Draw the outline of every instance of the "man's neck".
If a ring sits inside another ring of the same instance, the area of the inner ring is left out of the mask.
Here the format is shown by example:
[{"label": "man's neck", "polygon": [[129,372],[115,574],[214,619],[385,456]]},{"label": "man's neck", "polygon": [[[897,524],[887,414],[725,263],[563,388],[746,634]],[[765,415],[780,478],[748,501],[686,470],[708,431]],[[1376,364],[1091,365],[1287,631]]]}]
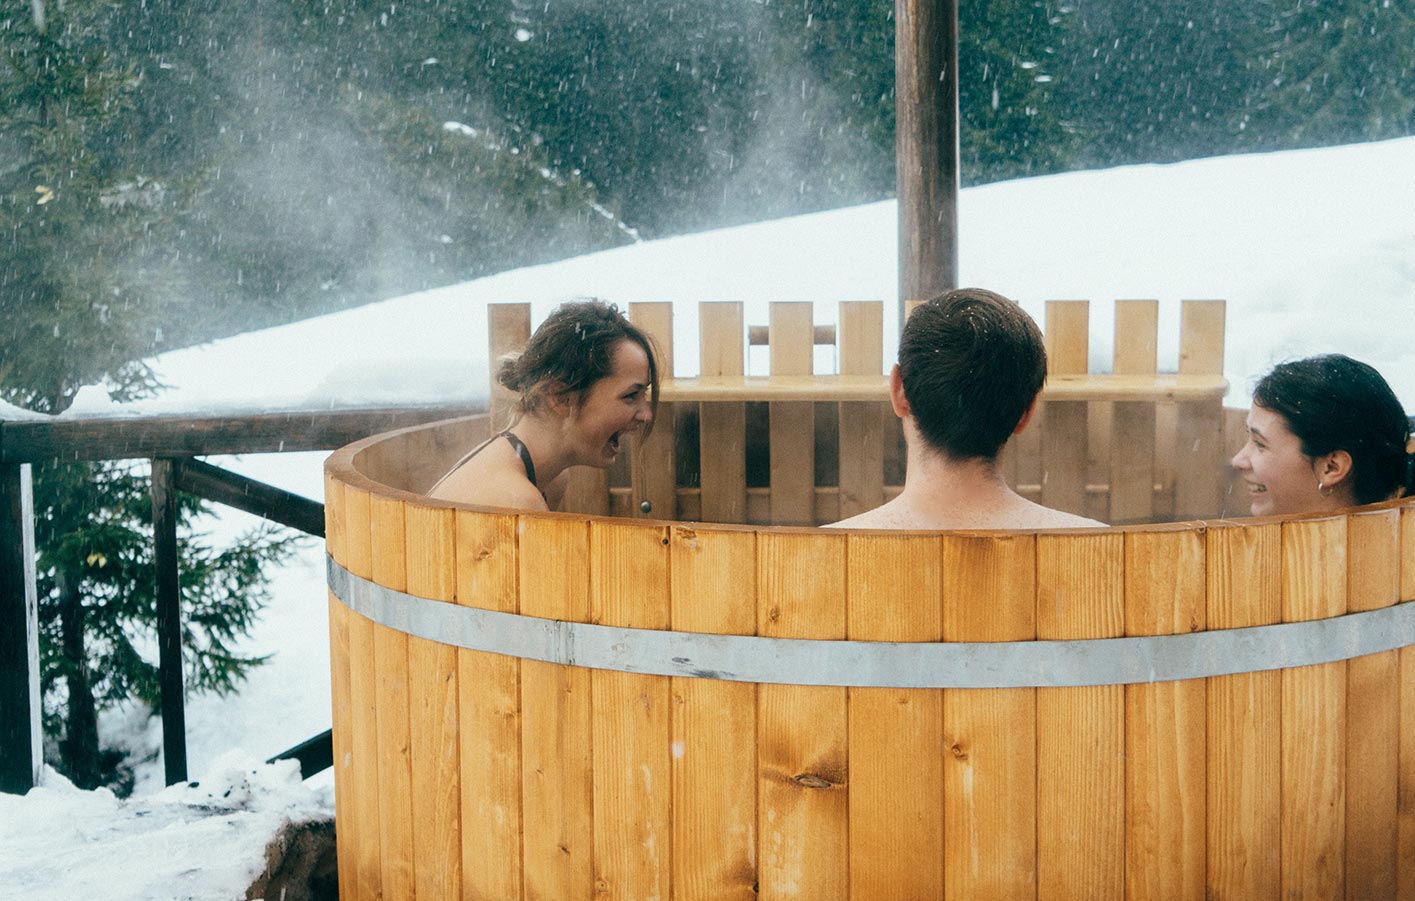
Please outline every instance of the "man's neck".
[{"label": "man's neck", "polygon": [[933,450],[912,435],[907,447],[907,466],[905,482],[900,498],[916,513],[926,516],[956,516],[958,511],[977,510],[996,510],[1011,505],[1021,498],[1007,485],[999,470],[995,459],[980,458],[954,459]]}]

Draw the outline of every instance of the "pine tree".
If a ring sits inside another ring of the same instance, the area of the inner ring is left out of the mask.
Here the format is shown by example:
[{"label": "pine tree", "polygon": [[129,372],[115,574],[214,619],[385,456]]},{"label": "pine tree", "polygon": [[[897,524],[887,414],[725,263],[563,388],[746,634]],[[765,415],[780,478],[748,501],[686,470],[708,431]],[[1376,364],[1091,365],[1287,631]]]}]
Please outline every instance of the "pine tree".
[{"label": "pine tree", "polygon": [[1263,13],[1262,40],[1254,42],[1255,69],[1264,78],[1264,95],[1253,111],[1254,128],[1263,133],[1280,132],[1291,146],[1316,146],[1335,143],[1376,140],[1415,133],[1415,11],[1410,3],[1387,0],[1305,0],[1301,3],[1276,3],[1266,0],[1258,4]]},{"label": "pine tree", "polygon": [[[0,333],[6,337],[0,365],[0,396],[39,412],[62,413],[80,386],[102,380],[118,400],[146,395],[157,387],[141,359],[158,347],[161,318],[169,302],[166,247],[184,200],[182,182],[128,152],[138,81],[129,67],[106,52],[107,4],[75,0],[56,6],[35,0],[28,16],[16,16],[0,26],[0,50],[7,64],[0,78],[0,135],[19,162],[0,174]],[[155,623],[150,501],[143,473],[128,465],[54,462],[35,466],[35,505],[46,722],[57,741],[61,766],[78,784],[90,787],[110,778],[97,729],[97,709],[126,698],[155,701],[155,670],[138,648]],[[263,603],[266,581],[261,568],[290,553],[290,540],[264,530],[221,552],[205,546],[188,528],[181,549],[187,683],[193,690],[230,690],[259,659],[231,649]],[[201,505],[184,498],[181,517],[189,524]]]}]

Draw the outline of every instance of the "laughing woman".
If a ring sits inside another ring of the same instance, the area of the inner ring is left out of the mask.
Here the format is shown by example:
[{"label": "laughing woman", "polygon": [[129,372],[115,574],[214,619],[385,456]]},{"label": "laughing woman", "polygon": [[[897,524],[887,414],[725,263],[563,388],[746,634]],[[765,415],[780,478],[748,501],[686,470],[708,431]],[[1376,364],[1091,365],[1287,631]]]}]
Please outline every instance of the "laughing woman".
[{"label": "laughing woman", "polygon": [[511,426],[469,452],[428,493],[433,498],[525,510],[549,510],[557,501],[565,483],[561,477],[570,466],[583,465],[606,469],[612,465],[627,434],[651,429],[658,402],[658,374],[652,341],[614,306],[591,300],[560,305],[535,332],[522,354],[501,361],[498,383],[517,393],[517,416]]},{"label": "laughing woman", "polygon": [[1253,515],[1323,512],[1386,500],[1415,492],[1415,462],[1410,453],[1410,420],[1389,385],[1373,367],[1342,355],[1325,355],[1280,364],[1257,383],[1248,419],[1248,441],[1231,461],[1248,493]]}]

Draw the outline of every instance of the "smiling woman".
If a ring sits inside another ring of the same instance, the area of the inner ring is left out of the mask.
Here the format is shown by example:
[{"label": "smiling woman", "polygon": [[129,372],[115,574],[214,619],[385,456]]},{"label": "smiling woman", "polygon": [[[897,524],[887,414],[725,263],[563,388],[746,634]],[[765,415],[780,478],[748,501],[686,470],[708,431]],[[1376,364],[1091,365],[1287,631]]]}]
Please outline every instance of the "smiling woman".
[{"label": "smiling woman", "polygon": [[503,359],[497,381],[517,394],[515,422],[462,457],[428,492],[432,498],[524,510],[547,510],[555,506],[564,490],[565,475],[571,466],[583,465],[606,469],[615,462],[625,434],[651,430],[658,399],[658,368],[651,340],[613,305],[591,300],[563,304],[539,327],[522,353]]},{"label": "smiling woman", "polygon": [[1248,490],[1253,515],[1324,512],[1411,494],[1415,489],[1410,450],[1410,421],[1391,388],[1373,367],[1342,355],[1325,355],[1279,364],[1258,382],[1248,418],[1248,441],[1231,461]]}]

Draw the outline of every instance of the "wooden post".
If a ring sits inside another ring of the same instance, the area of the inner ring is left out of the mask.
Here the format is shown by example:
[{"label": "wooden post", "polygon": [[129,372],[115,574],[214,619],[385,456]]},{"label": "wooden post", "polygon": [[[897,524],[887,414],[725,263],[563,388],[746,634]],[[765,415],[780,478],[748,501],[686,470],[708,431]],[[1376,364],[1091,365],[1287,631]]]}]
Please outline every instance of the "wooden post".
[{"label": "wooden post", "polygon": [[37,602],[31,476],[28,464],[0,464],[0,791],[23,794],[40,782],[42,726],[38,650]]},{"label": "wooden post", "polygon": [[907,302],[926,299],[957,286],[958,269],[957,202],[959,179],[958,78],[958,27],[957,0],[896,0],[896,141],[899,248],[899,326],[902,330]]},{"label": "wooden post", "polygon": [[180,587],[178,574],[177,515],[174,460],[161,458],[152,460],[151,493],[153,508],[155,584],[157,603],[161,713],[163,724],[163,750],[166,784],[170,785],[187,780],[180,607]]}]

